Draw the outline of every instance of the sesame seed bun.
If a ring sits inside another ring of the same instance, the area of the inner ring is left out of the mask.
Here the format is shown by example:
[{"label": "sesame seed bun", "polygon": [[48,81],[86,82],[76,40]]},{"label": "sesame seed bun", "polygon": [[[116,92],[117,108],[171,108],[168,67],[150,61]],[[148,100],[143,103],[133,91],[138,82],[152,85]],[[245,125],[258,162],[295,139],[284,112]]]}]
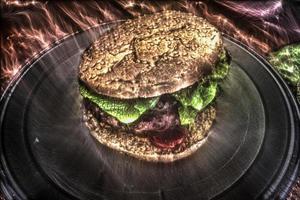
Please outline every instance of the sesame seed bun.
[{"label": "sesame seed bun", "polygon": [[122,99],[147,98],[157,96],[168,93],[172,93],[192,85],[214,69],[215,65],[218,61],[218,57],[223,48],[223,45],[220,32],[203,18],[191,14],[175,11],[164,11],[162,12],[143,16],[133,19],[128,20],[114,28],[113,30],[101,36],[84,52],[81,63],[79,67],[79,78],[93,91],[103,95]]}]

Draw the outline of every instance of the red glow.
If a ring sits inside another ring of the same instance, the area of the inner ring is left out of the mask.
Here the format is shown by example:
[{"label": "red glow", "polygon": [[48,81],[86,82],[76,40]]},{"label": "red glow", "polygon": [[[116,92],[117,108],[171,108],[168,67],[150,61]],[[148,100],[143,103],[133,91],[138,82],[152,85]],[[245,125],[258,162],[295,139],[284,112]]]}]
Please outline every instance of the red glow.
[{"label": "red glow", "polygon": [[[290,38],[286,37],[287,33],[281,26],[273,22],[266,20],[263,26],[253,24],[252,27],[260,31],[261,36],[250,34],[232,21],[228,17],[213,11],[212,6],[210,1],[186,1],[188,0],[159,2],[153,1],[143,1],[133,0],[127,1],[123,0],[119,1],[99,2],[92,1],[46,2],[35,1],[5,0],[2,7],[4,26],[7,27],[1,34],[1,55],[0,59],[1,65],[1,71],[0,81],[5,83],[4,87],[21,67],[33,57],[38,55],[43,49],[48,48],[56,41],[68,35],[73,33],[107,21],[136,17],[140,15],[157,12],[162,10],[173,9],[191,13],[204,17],[222,31],[236,38],[242,42],[254,48],[262,54],[268,53],[271,49],[269,41],[279,44],[285,43]],[[233,10],[254,18],[255,17],[266,18],[272,16],[282,10],[282,6],[281,1],[276,1],[272,3],[262,12],[256,12],[257,7],[249,7],[248,4],[230,1],[216,1],[215,6],[221,5],[225,8]],[[295,31],[299,33],[299,28],[295,26],[291,26]],[[289,24],[295,24],[292,18]],[[277,31],[275,35],[271,30]],[[282,37],[278,38],[278,32]]]}]

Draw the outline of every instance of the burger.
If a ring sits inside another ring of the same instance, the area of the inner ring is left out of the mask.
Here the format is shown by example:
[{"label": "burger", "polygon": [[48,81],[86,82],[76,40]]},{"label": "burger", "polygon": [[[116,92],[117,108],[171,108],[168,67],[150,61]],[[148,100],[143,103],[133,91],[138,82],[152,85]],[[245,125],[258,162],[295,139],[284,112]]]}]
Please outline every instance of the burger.
[{"label": "burger", "polygon": [[176,11],[165,11],[143,16],[125,21],[98,38],[83,54],[79,69],[79,87],[83,100],[83,119],[91,134],[102,144],[121,153],[143,160],[158,162],[171,162],[188,156],[199,149],[206,139],[216,116],[215,100],[218,90],[218,83],[225,78],[229,70],[230,58],[223,46],[221,33],[204,19],[194,15]]}]

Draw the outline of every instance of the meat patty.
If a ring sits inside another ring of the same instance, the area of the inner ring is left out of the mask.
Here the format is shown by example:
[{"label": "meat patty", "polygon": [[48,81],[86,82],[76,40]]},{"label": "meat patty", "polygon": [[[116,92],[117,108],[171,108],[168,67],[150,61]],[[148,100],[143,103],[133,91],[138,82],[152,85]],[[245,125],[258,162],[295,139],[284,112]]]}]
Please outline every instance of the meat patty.
[{"label": "meat patty", "polygon": [[151,110],[146,113],[136,122],[130,125],[123,124],[113,117],[109,115],[104,112],[98,107],[91,102],[87,100],[85,101],[85,105],[87,109],[91,111],[98,121],[103,123],[113,129],[127,131],[125,132],[134,133],[142,137],[149,137],[150,141],[157,146],[163,148],[173,148],[182,143],[186,134],[187,129],[181,127],[178,112],[178,103],[174,98],[169,95],[163,95],[160,99],[156,106]]}]

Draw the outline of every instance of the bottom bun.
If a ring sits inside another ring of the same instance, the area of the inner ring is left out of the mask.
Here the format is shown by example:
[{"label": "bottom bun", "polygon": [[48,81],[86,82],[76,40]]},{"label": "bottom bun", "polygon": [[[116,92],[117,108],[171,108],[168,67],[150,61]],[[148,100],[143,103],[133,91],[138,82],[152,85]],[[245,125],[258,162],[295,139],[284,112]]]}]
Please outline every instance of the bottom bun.
[{"label": "bottom bun", "polygon": [[98,121],[88,109],[84,109],[84,119],[85,123],[89,129],[91,134],[102,144],[110,148],[134,157],[139,159],[154,162],[170,162],[187,157],[196,151],[205,142],[208,135],[210,129],[216,116],[216,110],[212,104],[197,115],[195,126],[189,130],[184,142],[179,145],[176,149],[164,149],[157,147],[151,143],[148,137],[144,137],[138,136],[133,133],[129,133],[124,131],[119,130],[115,130],[105,124]]}]

